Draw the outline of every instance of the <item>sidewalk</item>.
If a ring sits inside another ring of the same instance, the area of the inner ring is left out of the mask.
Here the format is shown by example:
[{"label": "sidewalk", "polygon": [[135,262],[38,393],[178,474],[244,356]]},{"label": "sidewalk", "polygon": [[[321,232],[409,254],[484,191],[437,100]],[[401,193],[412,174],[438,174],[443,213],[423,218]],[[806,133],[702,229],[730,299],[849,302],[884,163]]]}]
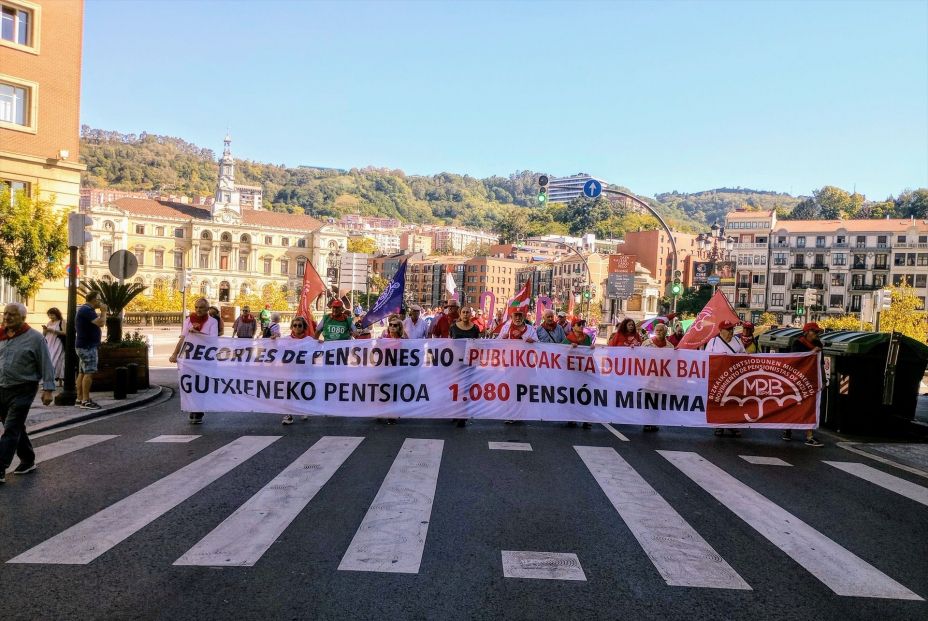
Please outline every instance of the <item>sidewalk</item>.
[{"label": "sidewalk", "polygon": [[48,407],[42,404],[41,399],[37,396],[30,409],[26,422],[26,428],[29,433],[34,433],[97,417],[132,408],[152,401],[162,394],[164,389],[160,386],[153,385],[148,389],[139,391],[120,400],[113,399],[113,392],[91,392],[91,399],[103,407],[98,410],[90,410],[82,409],[75,406],[56,406],[53,401]]}]

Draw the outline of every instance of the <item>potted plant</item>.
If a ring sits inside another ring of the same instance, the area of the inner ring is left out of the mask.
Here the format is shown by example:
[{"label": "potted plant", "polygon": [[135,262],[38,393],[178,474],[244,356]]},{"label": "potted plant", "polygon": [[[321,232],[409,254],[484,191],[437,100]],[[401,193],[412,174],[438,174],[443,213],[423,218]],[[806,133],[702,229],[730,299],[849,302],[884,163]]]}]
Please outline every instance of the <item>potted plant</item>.
[{"label": "potted plant", "polygon": [[101,344],[99,352],[98,371],[94,375],[93,385],[95,390],[110,390],[115,388],[115,381],[116,369],[120,367],[126,367],[130,364],[137,364],[136,385],[139,389],[145,389],[149,387],[149,366],[148,362],[149,346],[148,338],[139,331],[124,333],[122,340],[118,342],[107,341]]},{"label": "potted plant", "polygon": [[79,290],[83,296],[92,291],[96,291],[99,295],[102,302],[108,309],[106,320],[108,343],[122,343],[122,312],[130,302],[145,290],[146,286],[136,283],[127,283],[109,282],[102,280],[89,279],[83,282]]}]

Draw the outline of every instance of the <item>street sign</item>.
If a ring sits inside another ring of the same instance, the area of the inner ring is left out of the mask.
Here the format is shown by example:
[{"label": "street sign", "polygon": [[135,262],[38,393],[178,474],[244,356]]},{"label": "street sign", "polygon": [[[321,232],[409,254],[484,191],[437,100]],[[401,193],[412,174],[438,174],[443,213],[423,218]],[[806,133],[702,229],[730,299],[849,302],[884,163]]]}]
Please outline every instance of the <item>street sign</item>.
[{"label": "street sign", "polygon": [[637,257],[637,255],[616,254],[612,255],[609,255],[609,260],[608,269],[609,273],[634,274]]},{"label": "street sign", "polygon": [[590,179],[584,184],[583,189],[583,194],[590,198],[597,198],[602,192],[602,185],[599,181],[594,179]]},{"label": "street sign", "polygon": [[706,278],[706,283],[710,285],[716,286],[720,283],[721,279],[718,275],[711,275]]},{"label": "street sign", "polygon": [[135,275],[138,269],[138,261],[135,255],[127,250],[120,250],[113,253],[110,257],[108,263],[109,269],[113,276],[122,280],[129,278]]},{"label": "street sign", "polygon": [[634,293],[634,274],[629,274],[613,273],[608,276],[607,283],[606,297],[612,299],[629,299]]}]

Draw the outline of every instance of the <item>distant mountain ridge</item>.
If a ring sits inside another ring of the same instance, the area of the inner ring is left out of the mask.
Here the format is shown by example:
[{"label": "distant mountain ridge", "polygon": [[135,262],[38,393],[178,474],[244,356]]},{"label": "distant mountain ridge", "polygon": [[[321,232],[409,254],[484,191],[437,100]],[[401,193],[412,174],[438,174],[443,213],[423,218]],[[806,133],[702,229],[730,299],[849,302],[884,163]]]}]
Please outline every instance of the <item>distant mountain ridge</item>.
[{"label": "distant mountain ridge", "polygon": [[[429,176],[406,175],[402,170],[369,167],[346,170],[313,166],[292,167],[236,159],[236,180],[242,184],[263,186],[265,207],[276,211],[305,214],[318,218],[337,218],[346,214],[392,217],[411,223],[434,224],[443,223],[496,232],[505,239],[514,239],[517,235],[560,234],[594,231],[603,236],[620,236],[625,231],[658,226],[653,218],[623,211],[602,200],[577,199],[569,205],[537,203],[538,173],[526,170],[482,179],[447,172]],[[88,167],[82,178],[82,186],[205,196],[214,194],[218,173],[216,152],[177,138],[146,133],[126,134],[84,126],[81,130],[81,161]],[[669,192],[643,198],[675,228],[685,231],[705,230],[707,226],[724,220],[725,213],[737,208],[774,209],[784,218],[803,205],[802,213],[815,213],[818,204],[808,203],[815,198],[795,197],[779,192],[736,188],[721,188],[693,193]],[[822,213],[834,213],[834,208],[825,208]],[[882,213],[890,207],[884,204],[878,211]]]}]

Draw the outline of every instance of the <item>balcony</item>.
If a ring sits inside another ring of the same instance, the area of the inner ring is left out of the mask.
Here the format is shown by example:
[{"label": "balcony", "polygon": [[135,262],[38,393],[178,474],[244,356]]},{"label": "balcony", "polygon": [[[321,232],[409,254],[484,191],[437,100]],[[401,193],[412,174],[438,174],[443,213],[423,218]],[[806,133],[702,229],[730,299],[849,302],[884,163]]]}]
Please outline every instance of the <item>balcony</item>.
[{"label": "balcony", "polygon": [[894,248],[917,249],[928,249],[928,243],[915,243],[911,242],[901,243],[898,242],[891,245]]},{"label": "balcony", "polygon": [[854,262],[851,266],[851,270],[866,270],[867,268],[865,263],[860,263]]},{"label": "balcony", "polygon": [[805,263],[794,263],[790,265],[790,269],[794,269],[803,270],[808,269]]},{"label": "balcony", "polygon": [[771,248],[779,248],[781,249],[785,248],[789,248],[789,244],[787,243],[773,243],[769,246],[771,246]]},{"label": "balcony", "polygon": [[846,243],[836,243],[832,245],[833,248],[840,249],[845,249],[849,248],[849,244],[845,242]]},{"label": "balcony", "polygon": [[733,249],[765,249],[769,246],[765,243],[747,242],[739,242],[734,244]]},{"label": "balcony", "polygon": [[888,271],[891,267],[887,264],[875,264],[872,269],[875,271]]},{"label": "balcony", "polygon": [[853,291],[871,291],[880,289],[881,287],[877,285],[871,285],[859,283],[852,283],[849,288]]},{"label": "balcony", "polygon": [[829,268],[825,263],[815,262],[810,266],[812,270],[828,270]]},{"label": "balcony", "polygon": [[736,304],[736,308],[747,308],[749,307],[748,303],[744,302],[739,302]]},{"label": "balcony", "polygon": [[789,262],[785,259],[774,259],[772,262],[773,265],[778,266],[786,266]]}]

